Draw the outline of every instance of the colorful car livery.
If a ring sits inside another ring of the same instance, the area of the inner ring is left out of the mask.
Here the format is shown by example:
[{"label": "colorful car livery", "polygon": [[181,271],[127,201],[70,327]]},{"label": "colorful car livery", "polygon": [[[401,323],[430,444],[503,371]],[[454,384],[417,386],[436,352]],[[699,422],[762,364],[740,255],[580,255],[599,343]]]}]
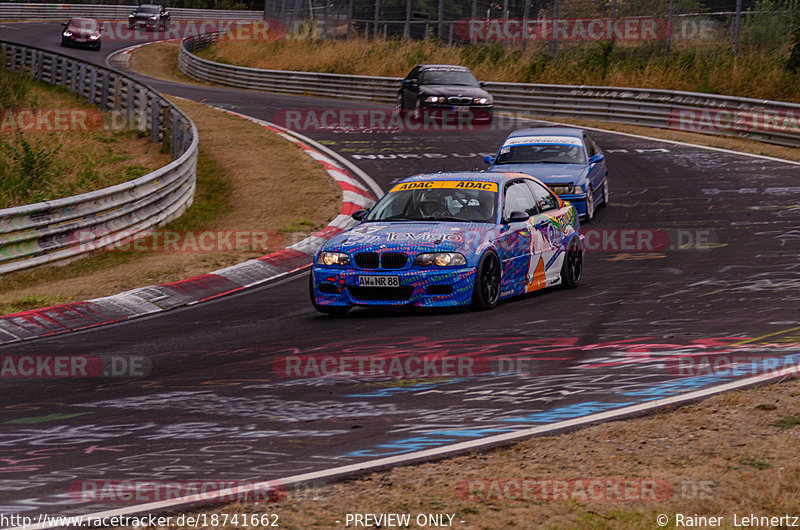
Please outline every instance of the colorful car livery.
[{"label": "colorful car livery", "polygon": [[496,172],[429,173],[411,177],[395,185],[369,210],[359,210],[352,215],[360,222],[356,227],[329,240],[316,254],[310,277],[310,297],[315,308],[323,313],[344,314],[354,306],[399,306],[438,307],[471,306],[477,309],[491,309],[502,299],[557,285],[576,287],[581,279],[583,263],[583,240],[579,232],[578,213],[573,205],[561,199],[538,180],[525,174]]},{"label": "colorful car livery", "polygon": [[589,221],[594,217],[596,206],[608,204],[609,198],[608,174],[603,152],[596,143],[584,130],[570,127],[546,127],[542,128],[519,129],[511,133],[503,143],[495,157],[485,156],[485,161],[490,164],[489,171],[508,171],[521,172],[538,178],[562,198],[575,204],[578,213]]}]

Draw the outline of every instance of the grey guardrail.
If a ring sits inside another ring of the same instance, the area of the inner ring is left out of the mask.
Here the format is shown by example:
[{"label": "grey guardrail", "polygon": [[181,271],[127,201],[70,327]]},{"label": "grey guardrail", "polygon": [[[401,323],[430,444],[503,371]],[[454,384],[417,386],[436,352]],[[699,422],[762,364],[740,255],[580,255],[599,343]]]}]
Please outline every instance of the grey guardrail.
[{"label": "grey guardrail", "polygon": [[[69,4],[13,3],[0,3],[0,20],[38,19],[43,20],[56,19],[65,20],[71,17],[112,18],[127,19],[128,15],[136,8],[136,4],[126,5]],[[263,19],[263,11],[229,10],[196,9],[184,8],[169,8],[172,20],[207,19],[245,19],[258,20]]]},{"label": "grey guardrail", "polygon": [[171,149],[173,162],[137,179],[103,189],[70,197],[0,210],[0,274],[72,258],[129,238],[135,234],[164,223],[180,215],[192,202],[195,190],[198,135],[195,125],[189,117],[151,88],[119,72],[41,49],[0,41],[0,48],[6,69],[31,73],[36,80],[61,86],[99,106],[101,110],[116,111],[121,123],[145,131],[149,130],[150,140]]},{"label": "grey guardrail", "polygon": [[[713,134],[723,133],[746,137],[763,142],[794,147],[800,145],[800,105],[784,102],[679,91],[613,87],[489,82],[485,87],[493,94],[496,111],[512,113],[521,116],[589,119]],[[184,39],[179,52],[179,67],[182,72],[195,80],[233,87],[285,93],[360,100],[394,104],[400,84],[400,78],[343,75],[337,74],[257,69],[224,64],[200,58],[194,52],[218,40],[218,34],[207,34]],[[684,127],[689,122],[697,127]]]}]

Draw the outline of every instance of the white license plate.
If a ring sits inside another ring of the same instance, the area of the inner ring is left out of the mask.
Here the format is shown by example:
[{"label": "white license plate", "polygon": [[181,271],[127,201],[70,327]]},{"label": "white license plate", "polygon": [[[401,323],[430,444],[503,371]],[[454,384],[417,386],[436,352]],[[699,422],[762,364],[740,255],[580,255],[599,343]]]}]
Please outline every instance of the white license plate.
[{"label": "white license plate", "polygon": [[395,276],[358,276],[359,286],[366,287],[400,287],[399,277]]},{"label": "white license plate", "polygon": [[466,112],[470,111],[470,107],[468,106],[456,106],[452,108],[455,111],[462,112]]}]

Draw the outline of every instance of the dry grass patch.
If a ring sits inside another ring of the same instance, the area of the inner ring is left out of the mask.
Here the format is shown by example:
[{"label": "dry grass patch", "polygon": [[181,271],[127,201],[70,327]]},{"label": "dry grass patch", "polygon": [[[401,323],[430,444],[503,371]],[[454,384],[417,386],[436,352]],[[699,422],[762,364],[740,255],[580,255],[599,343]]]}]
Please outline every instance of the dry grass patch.
[{"label": "dry grass patch", "polygon": [[[149,143],[149,134],[135,130],[117,130],[110,112],[101,113],[106,123],[94,123],[93,118],[99,112],[97,108],[63,88],[35,82],[25,77],[3,71],[0,75],[0,88],[7,89],[0,97],[0,109],[3,115],[3,126],[0,130],[0,208],[4,208],[65,197],[100,189],[134,179],[169,163],[170,155],[161,151],[161,145]],[[36,110],[43,119],[11,118],[24,109]],[[55,113],[46,111],[59,111],[68,118],[56,126]],[[45,130],[20,130],[36,123]],[[66,127],[66,130],[46,131],[51,126]]]},{"label": "dry grass patch", "polygon": [[[312,493],[292,497],[292,488],[281,503],[256,505],[234,504],[218,509],[217,513],[278,513],[282,529],[343,528],[346,513],[411,513],[413,518],[420,513],[455,514],[455,528],[546,528],[653,529],[658,514],[669,514],[674,529],[675,513],[724,516],[724,528],[733,528],[733,516],[798,514],[797,496],[800,491],[800,462],[795,455],[800,438],[800,381],[792,381],[723,394],[673,410],[633,419],[602,424],[569,433],[532,439],[484,453],[474,453],[437,462],[397,468],[307,490]],[[467,479],[530,479],[567,481],[594,478],[667,481],[674,489],[667,500],[584,502],[577,500],[507,500],[494,494],[487,499],[464,498],[462,486]]]},{"label": "dry grass patch", "polygon": [[727,44],[685,47],[675,46],[669,57],[663,53],[663,43],[610,46],[606,43],[563,44],[556,59],[550,58],[548,44],[533,44],[525,50],[496,43],[476,45],[450,46],[434,41],[364,40],[360,39],[325,41],[302,39],[286,39],[279,41],[222,41],[200,52],[200,57],[225,63],[266,69],[312,71],[334,73],[403,77],[417,64],[427,63],[461,64],[471,68],[478,78],[487,81],[642,87],[735,95],[786,101],[800,101],[800,72],[791,72],[783,67],[790,51],[788,42],[779,50],[742,52],[738,57],[733,57]]},{"label": "dry grass patch", "polygon": [[128,67],[140,74],[151,77],[184,84],[202,84],[184,75],[178,68],[178,54],[180,45],[180,41],[164,41],[150,44],[135,49],[131,52]]},{"label": "dry grass patch", "polygon": [[[51,266],[6,275],[0,278],[0,306],[5,313],[54,304],[103,296],[139,286],[174,281],[214,270],[282,248],[288,239],[300,238],[325,225],[339,212],[341,205],[341,190],[319,164],[308,157],[294,145],[258,125],[201,104],[178,98],[172,98],[196,123],[201,137],[197,192],[194,203],[184,216],[167,225],[163,230],[182,233],[213,230],[239,232],[266,232],[268,248],[264,249],[220,252],[102,252],[65,266]],[[304,233],[291,234],[298,226]]]}]

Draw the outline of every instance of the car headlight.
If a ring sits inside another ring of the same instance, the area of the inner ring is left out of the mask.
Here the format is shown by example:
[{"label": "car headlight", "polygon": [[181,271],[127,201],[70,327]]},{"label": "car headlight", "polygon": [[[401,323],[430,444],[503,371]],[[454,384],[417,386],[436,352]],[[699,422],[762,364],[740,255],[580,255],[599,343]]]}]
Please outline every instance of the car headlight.
[{"label": "car headlight", "polygon": [[70,31],[64,31],[63,34],[64,37],[70,37],[72,36],[72,32]]},{"label": "car headlight", "polygon": [[322,265],[331,266],[337,265],[342,266],[349,264],[350,262],[349,256],[347,254],[339,252],[321,252],[318,258],[317,263]]},{"label": "car headlight", "polygon": [[559,195],[564,194],[574,194],[574,187],[572,183],[568,184],[562,185],[555,185],[550,187],[555,193]]},{"label": "car headlight", "polygon": [[489,98],[485,97],[477,97],[473,99],[473,103],[483,105],[488,103],[489,102]]},{"label": "car headlight", "polygon": [[158,18],[158,16],[156,15],[152,16],[149,18],[152,20],[157,20]]},{"label": "car headlight", "polygon": [[427,253],[419,254],[415,259],[414,264],[423,267],[427,267],[433,265],[441,267],[466,265],[466,259],[462,254],[453,252],[443,252],[441,253]]},{"label": "car headlight", "polygon": [[96,40],[100,38],[100,35],[98,34],[94,34],[89,36],[89,39],[94,40]]},{"label": "car headlight", "polygon": [[577,194],[581,194],[585,193],[583,186],[574,186],[574,193]]},{"label": "car headlight", "polygon": [[444,103],[445,101],[445,97],[443,96],[428,96],[424,99],[426,103]]}]

